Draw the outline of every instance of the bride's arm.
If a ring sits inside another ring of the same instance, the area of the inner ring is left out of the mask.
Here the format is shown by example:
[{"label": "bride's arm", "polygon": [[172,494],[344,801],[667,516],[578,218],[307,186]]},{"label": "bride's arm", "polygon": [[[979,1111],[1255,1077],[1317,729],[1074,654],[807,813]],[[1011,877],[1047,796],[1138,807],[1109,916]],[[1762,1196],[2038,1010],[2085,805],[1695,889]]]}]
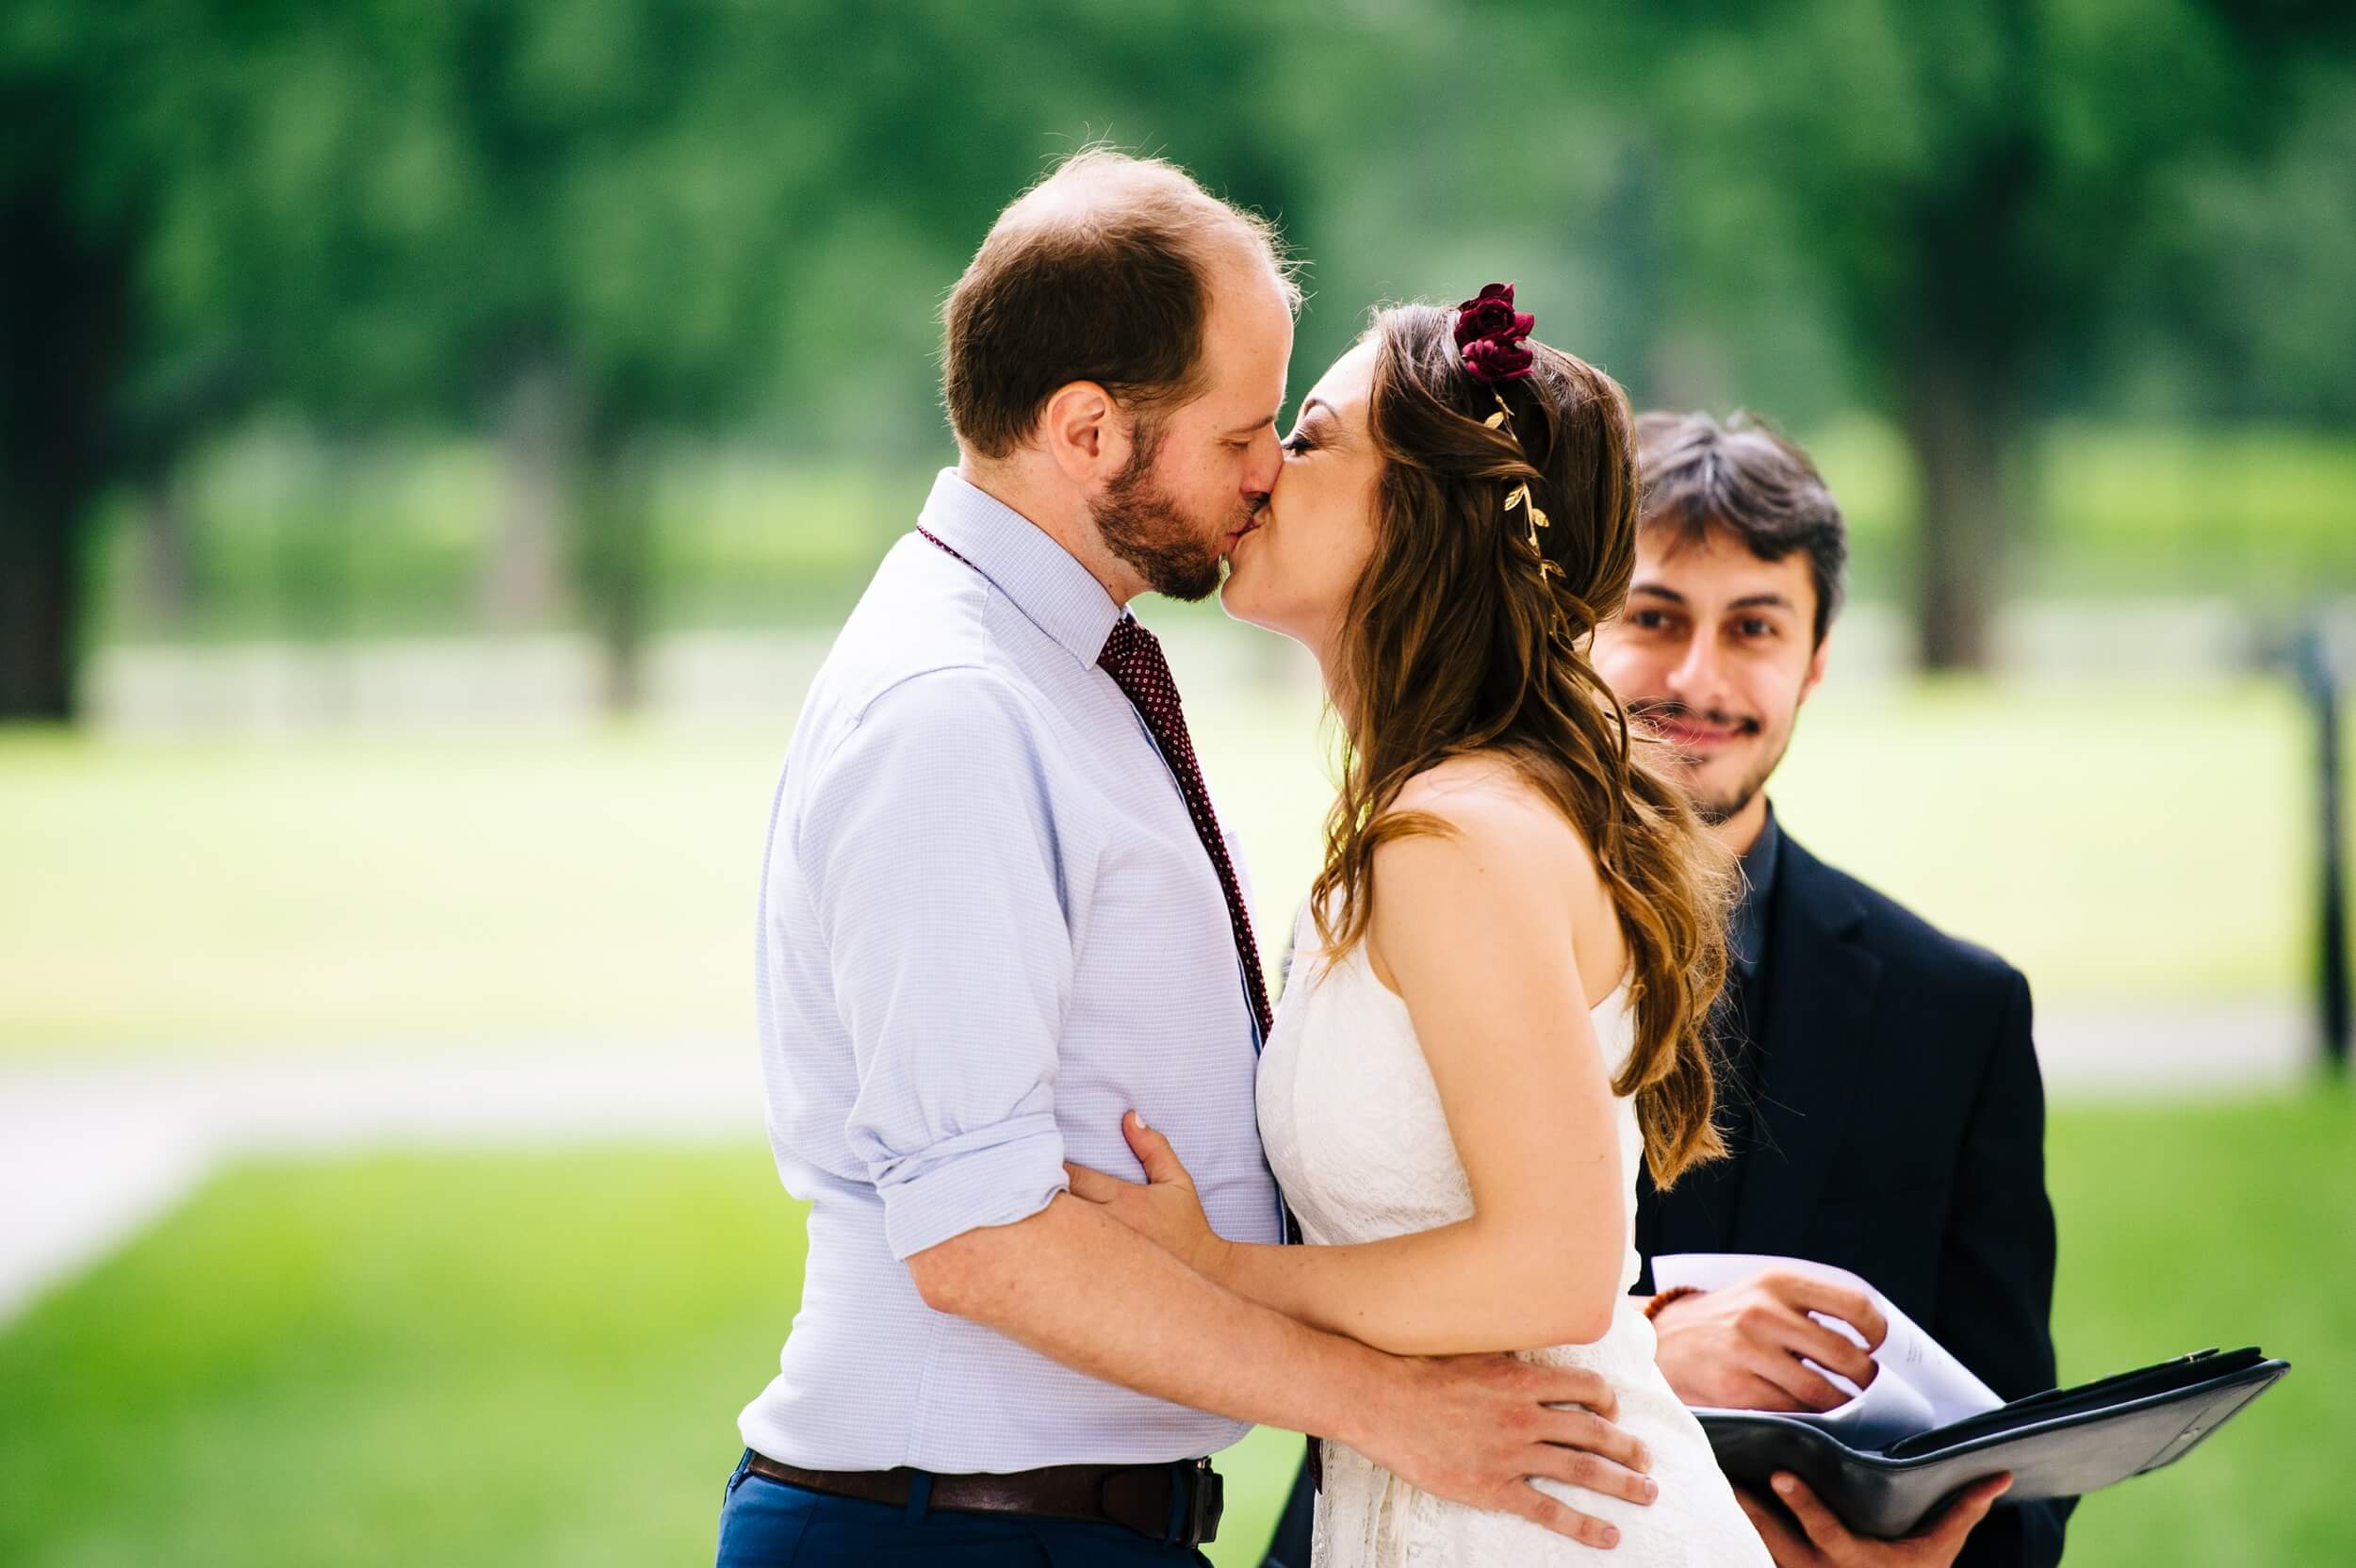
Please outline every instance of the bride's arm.
[{"label": "bride's arm", "polygon": [[1233,1292],[1396,1354],[1448,1354],[1595,1341],[1607,1330],[1619,1294],[1628,1220],[1613,1101],[1576,962],[1568,878],[1595,873],[1551,807],[1500,792],[1476,788],[1416,802],[1452,831],[1389,840],[1375,851],[1371,951],[1394,975],[1430,1065],[1475,1201],[1473,1217],[1433,1230],[1361,1245],[1294,1247],[1230,1244],[1210,1233],[1169,1145],[1140,1124],[1129,1135],[1153,1182],[1145,1189],[1085,1172],[1074,1193],[1098,1198]]}]

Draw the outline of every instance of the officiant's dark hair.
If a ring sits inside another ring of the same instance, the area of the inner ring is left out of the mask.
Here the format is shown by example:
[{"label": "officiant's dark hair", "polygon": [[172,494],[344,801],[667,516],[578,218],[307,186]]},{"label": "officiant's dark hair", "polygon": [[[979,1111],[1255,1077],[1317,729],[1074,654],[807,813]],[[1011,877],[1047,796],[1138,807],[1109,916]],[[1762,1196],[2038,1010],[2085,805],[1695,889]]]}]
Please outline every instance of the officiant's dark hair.
[{"label": "officiant's dark hair", "polygon": [[1845,524],[1839,505],[1807,452],[1761,420],[1741,411],[1723,422],[1705,413],[1654,412],[1641,415],[1636,426],[1644,490],[1643,527],[1674,531],[1681,544],[1702,544],[1712,528],[1727,531],[1761,561],[1776,562],[1799,549],[1807,552],[1815,593],[1814,641],[1821,645],[1844,598],[1848,551]]},{"label": "officiant's dark hair", "polygon": [[[1561,809],[1593,852],[1628,945],[1636,1038],[1612,1087],[1634,1102],[1653,1181],[1664,1188],[1693,1164],[1726,1152],[1715,1126],[1708,1022],[1726,972],[1726,933],[1736,886],[1730,855],[1710,837],[1677,776],[1670,749],[1629,716],[1587,658],[1595,627],[1619,612],[1634,574],[1639,493],[1632,416],[1622,389],[1599,369],[1531,337],[1530,376],[1487,384],[1469,374],[1448,311],[1413,304],[1379,311],[1370,333],[1378,347],[1366,419],[1383,467],[1377,488],[1374,547],[1342,619],[1335,702],[1349,747],[1311,906],[1328,952],[1347,951],[1367,929],[1374,851],[1389,838],[1448,831],[1437,818],[1393,808],[1407,781],[1453,756],[1502,757]],[[1537,529],[1506,500],[1523,483],[1550,521]],[[1511,426],[1494,425],[1502,400]]]},{"label": "officiant's dark hair", "polygon": [[1148,451],[1158,416],[1202,391],[1202,351],[1213,268],[1226,256],[1239,254],[1267,263],[1297,312],[1302,296],[1274,226],[1256,213],[1219,201],[1173,163],[1091,147],[1067,159],[1004,210],[945,302],[943,396],[953,429],[962,446],[984,458],[1006,457],[1030,437],[1052,394],[1074,381],[1095,382],[1140,420]]}]

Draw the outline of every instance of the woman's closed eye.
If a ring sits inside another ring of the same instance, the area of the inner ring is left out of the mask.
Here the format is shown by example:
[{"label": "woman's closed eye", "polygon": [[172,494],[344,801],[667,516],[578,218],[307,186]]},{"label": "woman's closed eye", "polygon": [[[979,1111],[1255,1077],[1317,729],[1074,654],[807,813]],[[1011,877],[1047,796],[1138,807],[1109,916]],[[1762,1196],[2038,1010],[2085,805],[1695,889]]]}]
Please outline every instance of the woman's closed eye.
[{"label": "woman's closed eye", "polygon": [[1313,448],[1314,443],[1304,430],[1297,430],[1287,436],[1282,444],[1284,450],[1290,454],[1301,455]]}]

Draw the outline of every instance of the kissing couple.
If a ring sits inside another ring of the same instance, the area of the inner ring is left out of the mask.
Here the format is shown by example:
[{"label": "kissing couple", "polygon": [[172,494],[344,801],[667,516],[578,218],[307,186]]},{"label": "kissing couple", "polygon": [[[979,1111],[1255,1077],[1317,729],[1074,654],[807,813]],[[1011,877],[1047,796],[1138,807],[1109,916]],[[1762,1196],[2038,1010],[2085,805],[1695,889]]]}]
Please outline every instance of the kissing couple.
[{"label": "kissing couple", "polygon": [[[1221,1484],[1208,1458],[1260,1423],[1312,1434],[1318,1565],[1630,1562],[1763,1565],[1769,1555],[1656,1362],[1631,1229],[1639,1166],[1661,1186],[1718,1152],[1706,1022],[1725,974],[1733,863],[1588,659],[1594,631],[1621,608],[1635,562],[1639,498],[1632,413],[1614,382],[1535,332],[1505,284],[1453,307],[1393,306],[1318,381],[1289,436],[1278,435],[1300,294],[1271,230],[1166,164],[1095,150],[1069,160],[1003,212],[947,302],[943,384],[960,456],[882,564],[807,694],[774,806],[761,906],[759,998],[770,1136],[785,1186],[810,1203],[807,1275],[777,1377],[745,1408],[717,1547],[720,1565],[1196,1563],[1217,1527]],[[1313,653],[1348,746],[1281,1011],[1271,1009],[1240,859],[1201,769],[1160,645],[1124,608],[1142,593],[1205,598]]]}]

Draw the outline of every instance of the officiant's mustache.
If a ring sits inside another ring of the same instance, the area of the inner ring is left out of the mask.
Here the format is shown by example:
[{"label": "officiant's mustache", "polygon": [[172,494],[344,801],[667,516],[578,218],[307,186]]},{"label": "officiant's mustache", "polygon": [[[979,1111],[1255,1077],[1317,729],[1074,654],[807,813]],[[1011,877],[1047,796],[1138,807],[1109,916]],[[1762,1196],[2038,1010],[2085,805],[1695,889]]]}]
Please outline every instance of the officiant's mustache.
[{"label": "officiant's mustache", "polygon": [[1631,715],[1647,721],[1690,719],[1714,727],[1731,729],[1743,736],[1755,736],[1760,734],[1763,727],[1756,717],[1733,714],[1717,709],[1697,709],[1673,698],[1639,699],[1627,707]]}]

